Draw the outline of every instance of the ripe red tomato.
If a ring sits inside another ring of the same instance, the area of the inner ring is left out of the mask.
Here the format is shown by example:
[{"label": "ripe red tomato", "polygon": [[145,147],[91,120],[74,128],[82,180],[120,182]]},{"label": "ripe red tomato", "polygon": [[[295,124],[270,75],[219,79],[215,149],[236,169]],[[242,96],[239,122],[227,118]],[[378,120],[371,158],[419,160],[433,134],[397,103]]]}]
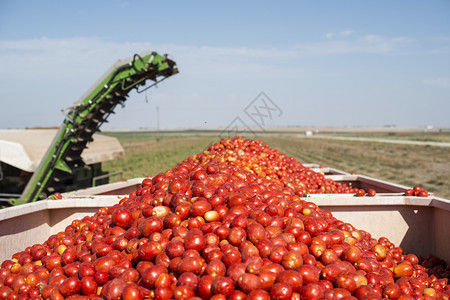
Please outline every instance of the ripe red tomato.
[{"label": "ripe red tomato", "polygon": [[356,193],[356,196],[361,197],[366,195],[366,191],[363,189],[358,189]]}]

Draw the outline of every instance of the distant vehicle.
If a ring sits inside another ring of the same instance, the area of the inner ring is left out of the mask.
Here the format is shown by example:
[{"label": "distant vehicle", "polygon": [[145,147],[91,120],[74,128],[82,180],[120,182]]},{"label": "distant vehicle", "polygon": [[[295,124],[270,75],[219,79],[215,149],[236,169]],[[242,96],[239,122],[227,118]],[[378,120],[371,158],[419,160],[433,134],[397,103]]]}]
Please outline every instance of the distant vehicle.
[{"label": "distant vehicle", "polygon": [[[30,179],[39,166],[58,131],[56,128],[38,129],[22,129],[0,130],[0,199],[19,198],[23,192]],[[96,185],[105,184],[109,182],[109,176],[118,174],[112,174],[102,171],[102,162],[125,156],[124,150],[116,138],[95,133],[93,137],[93,142],[89,143],[89,147],[84,150],[81,156],[86,165],[73,171],[72,178],[64,187],[64,191],[70,191],[89,187]]]}]

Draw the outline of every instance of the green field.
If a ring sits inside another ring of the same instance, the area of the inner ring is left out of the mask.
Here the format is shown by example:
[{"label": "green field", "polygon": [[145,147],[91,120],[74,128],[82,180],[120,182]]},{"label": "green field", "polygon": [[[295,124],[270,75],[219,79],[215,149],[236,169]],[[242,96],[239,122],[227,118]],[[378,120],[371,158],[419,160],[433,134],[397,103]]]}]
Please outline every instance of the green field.
[{"label": "green field", "polygon": [[[393,144],[365,141],[345,141],[341,140],[305,138],[301,135],[291,132],[276,133],[268,132],[262,134],[258,132],[258,138],[268,145],[294,157],[302,163],[314,163],[342,170],[348,172],[352,172],[408,186],[420,185],[439,197],[450,199],[450,148],[423,145]],[[157,174],[171,168],[188,156],[201,152],[212,143],[220,141],[219,133],[215,132],[191,132],[110,132],[105,134],[117,137],[125,150],[127,156],[103,164],[104,170],[110,172],[122,171],[125,179]],[[328,133],[321,134],[322,137],[333,136],[370,137],[375,138],[420,141],[433,141],[446,142],[450,141],[450,132],[440,132],[430,135],[419,132],[395,133],[384,132],[340,133]]]}]

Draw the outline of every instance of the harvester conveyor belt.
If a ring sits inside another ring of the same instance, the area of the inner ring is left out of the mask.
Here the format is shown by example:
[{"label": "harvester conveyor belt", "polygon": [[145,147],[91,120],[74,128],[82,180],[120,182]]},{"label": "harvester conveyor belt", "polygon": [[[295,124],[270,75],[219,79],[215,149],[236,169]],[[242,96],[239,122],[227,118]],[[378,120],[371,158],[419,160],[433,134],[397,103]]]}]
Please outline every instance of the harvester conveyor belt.
[{"label": "harvester conveyor belt", "polygon": [[72,180],[74,169],[83,168],[85,164],[80,156],[83,151],[92,140],[93,135],[114,111],[117,104],[123,104],[131,90],[146,85],[147,80],[152,80],[151,86],[179,72],[175,62],[154,52],[146,52],[124,60],[119,60],[72,106],[63,110],[66,116],[64,121],[38,168],[28,183],[20,199],[11,199],[9,204],[14,205],[40,200],[56,192],[64,191],[64,187]]}]

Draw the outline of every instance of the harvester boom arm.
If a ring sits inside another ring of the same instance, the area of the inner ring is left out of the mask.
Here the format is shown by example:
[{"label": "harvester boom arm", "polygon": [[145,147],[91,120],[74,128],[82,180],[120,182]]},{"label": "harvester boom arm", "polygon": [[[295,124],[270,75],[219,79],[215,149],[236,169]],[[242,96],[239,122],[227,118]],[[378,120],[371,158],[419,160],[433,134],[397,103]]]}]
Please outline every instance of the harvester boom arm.
[{"label": "harvester boom arm", "polygon": [[140,54],[135,54],[132,58],[117,61],[74,105],[64,110],[66,114],[64,121],[38,168],[28,183],[20,199],[14,199],[9,202],[14,205],[36,201],[62,189],[65,182],[74,169],[85,166],[81,155],[88,142],[92,141],[92,136],[107,119],[117,105],[123,103],[131,90],[145,85],[148,80],[152,81],[151,86],[179,72],[174,61],[153,52],[148,52]]}]

